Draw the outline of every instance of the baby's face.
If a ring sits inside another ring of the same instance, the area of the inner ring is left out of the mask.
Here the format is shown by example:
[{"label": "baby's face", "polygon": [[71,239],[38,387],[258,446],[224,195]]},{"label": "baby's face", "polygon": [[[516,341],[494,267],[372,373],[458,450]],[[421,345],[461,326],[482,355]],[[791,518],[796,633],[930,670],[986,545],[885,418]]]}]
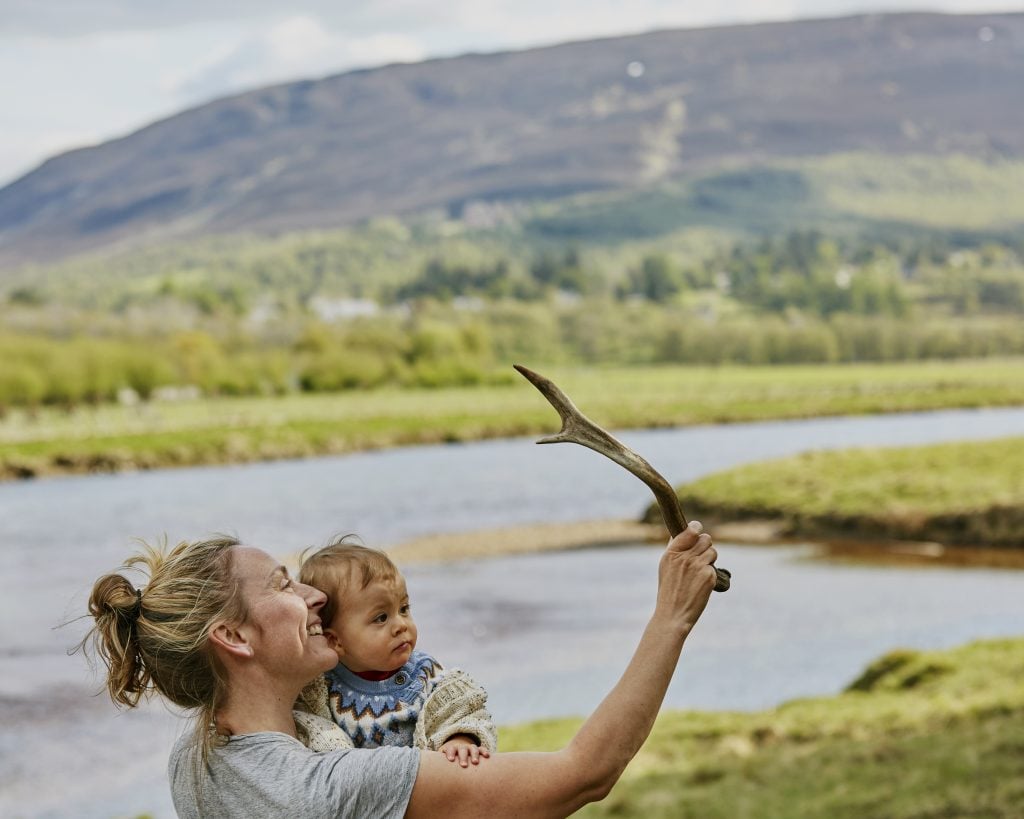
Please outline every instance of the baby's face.
[{"label": "baby's face", "polygon": [[325,632],[340,661],[353,672],[396,670],[407,662],[417,642],[417,629],[410,612],[409,599],[404,578],[400,574],[392,581],[375,581],[362,590],[343,590],[334,618]]}]

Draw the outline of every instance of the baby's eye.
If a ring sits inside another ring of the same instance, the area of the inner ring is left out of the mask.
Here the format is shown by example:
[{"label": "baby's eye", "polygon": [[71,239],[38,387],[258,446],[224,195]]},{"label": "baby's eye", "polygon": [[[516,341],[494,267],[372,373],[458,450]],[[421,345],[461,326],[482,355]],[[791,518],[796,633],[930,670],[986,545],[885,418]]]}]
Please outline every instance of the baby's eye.
[{"label": "baby's eye", "polygon": [[410,604],[405,604],[400,608],[400,612],[403,616],[409,614],[411,609]]},{"label": "baby's eye", "polygon": [[382,624],[386,623],[387,619],[387,613],[380,613],[374,618],[373,622],[375,623]]}]

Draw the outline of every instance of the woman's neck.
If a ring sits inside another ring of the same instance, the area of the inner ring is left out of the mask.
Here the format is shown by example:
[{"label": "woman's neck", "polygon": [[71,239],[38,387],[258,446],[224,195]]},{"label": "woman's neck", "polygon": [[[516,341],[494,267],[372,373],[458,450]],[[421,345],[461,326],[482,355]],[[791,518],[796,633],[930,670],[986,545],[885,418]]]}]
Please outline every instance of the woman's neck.
[{"label": "woman's neck", "polygon": [[280,732],[295,737],[296,733],[292,710],[298,691],[293,693],[275,689],[267,680],[247,684],[231,679],[226,704],[216,713],[216,731],[223,735],[234,735],[261,732]]}]

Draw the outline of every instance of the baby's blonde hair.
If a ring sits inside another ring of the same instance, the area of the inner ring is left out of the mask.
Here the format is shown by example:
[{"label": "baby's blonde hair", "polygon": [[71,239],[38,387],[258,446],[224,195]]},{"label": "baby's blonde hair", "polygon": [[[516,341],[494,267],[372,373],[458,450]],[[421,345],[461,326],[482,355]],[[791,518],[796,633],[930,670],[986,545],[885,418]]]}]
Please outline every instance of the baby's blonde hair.
[{"label": "baby's blonde hair", "polygon": [[364,546],[352,540],[353,535],[343,535],[335,538],[327,545],[309,554],[303,551],[299,576],[300,582],[314,587],[324,592],[328,599],[319,614],[326,625],[331,624],[340,608],[342,593],[358,581],[360,591],[376,581],[391,582],[399,576],[398,568],[384,552]]}]

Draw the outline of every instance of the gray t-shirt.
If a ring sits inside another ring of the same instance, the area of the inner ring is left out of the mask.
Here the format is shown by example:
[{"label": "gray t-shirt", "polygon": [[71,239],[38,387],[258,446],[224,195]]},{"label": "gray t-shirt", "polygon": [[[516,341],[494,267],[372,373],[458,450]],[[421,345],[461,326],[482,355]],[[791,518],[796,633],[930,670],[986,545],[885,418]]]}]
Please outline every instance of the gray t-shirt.
[{"label": "gray t-shirt", "polygon": [[203,817],[324,817],[401,819],[405,813],[418,770],[420,751],[410,748],[344,749],[315,754],[293,738],[280,732],[262,732],[232,736],[225,745],[210,749],[207,768],[201,783],[196,781],[195,748],[190,734],[180,738],[173,748],[168,767],[173,803],[179,816],[188,819]]}]

